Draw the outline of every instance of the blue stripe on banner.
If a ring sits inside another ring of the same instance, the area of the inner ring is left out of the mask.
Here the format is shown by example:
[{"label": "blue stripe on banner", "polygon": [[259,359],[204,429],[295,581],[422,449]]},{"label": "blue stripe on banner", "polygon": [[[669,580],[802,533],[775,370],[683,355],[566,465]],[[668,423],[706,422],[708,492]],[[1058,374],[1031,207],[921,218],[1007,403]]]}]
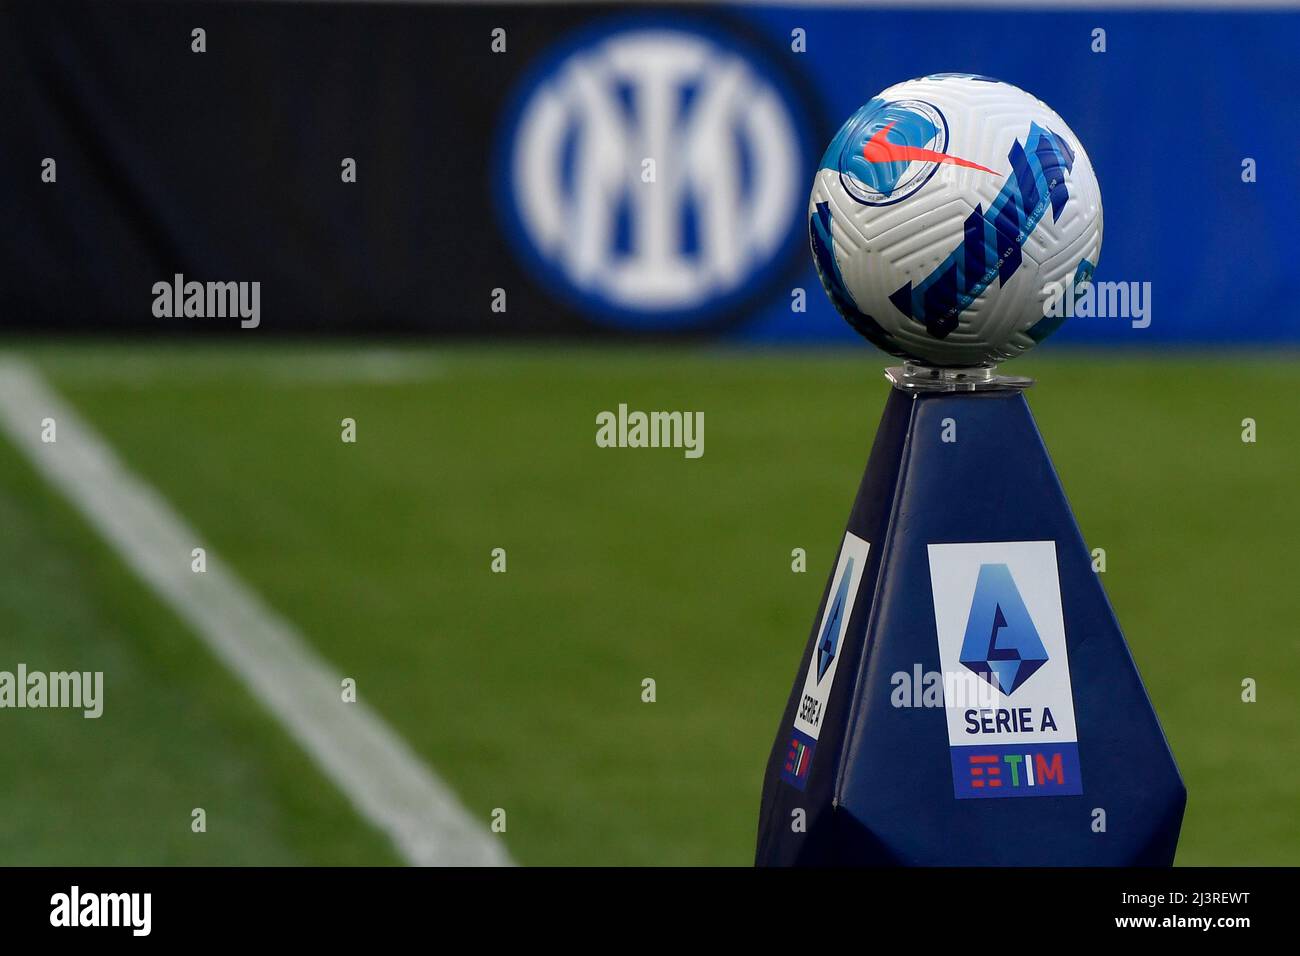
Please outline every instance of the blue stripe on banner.
[{"label": "blue stripe on banner", "polygon": [[[904,79],[954,70],[995,76],[1040,97],[1066,121],[1078,138],[1067,145],[1077,154],[1084,147],[1100,182],[1106,229],[1097,280],[1151,282],[1156,306],[1149,327],[1136,328],[1127,321],[1088,319],[1066,322],[1049,346],[1055,350],[1072,343],[1147,348],[1179,344],[1300,344],[1300,309],[1294,308],[1295,266],[1300,257],[1300,177],[1294,174],[1300,150],[1300,126],[1288,97],[1300,84],[1300,10],[1218,3],[1218,9],[1108,6],[1103,17],[1080,7],[908,5],[754,5],[734,10],[776,49],[789,50],[793,25],[806,31],[809,53],[790,57],[823,104],[822,143],[870,96]],[[858,337],[822,296],[809,294],[807,313],[793,313],[784,288],[736,329],[746,341],[831,341],[853,345]],[[1034,202],[1020,179],[1024,209],[1051,203],[1051,194],[1037,182]],[[965,264],[960,288],[970,289],[976,277]],[[808,261],[797,285],[816,284]],[[1096,29],[1105,29],[1106,51],[1096,50]],[[821,150],[808,155],[807,180]]]}]

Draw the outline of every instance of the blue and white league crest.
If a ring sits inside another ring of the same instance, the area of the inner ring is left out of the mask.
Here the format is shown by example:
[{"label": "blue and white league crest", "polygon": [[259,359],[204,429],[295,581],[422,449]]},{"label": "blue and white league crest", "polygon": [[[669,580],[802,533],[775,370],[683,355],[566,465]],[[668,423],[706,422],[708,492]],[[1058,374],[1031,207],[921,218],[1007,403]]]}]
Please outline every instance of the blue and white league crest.
[{"label": "blue and white league crest", "polygon": [[1048,655],[1007,564],[986,563],[980,567],[959,660],[969,669],[978,674],[1003,694],[1011,695],[1048,660]]}]

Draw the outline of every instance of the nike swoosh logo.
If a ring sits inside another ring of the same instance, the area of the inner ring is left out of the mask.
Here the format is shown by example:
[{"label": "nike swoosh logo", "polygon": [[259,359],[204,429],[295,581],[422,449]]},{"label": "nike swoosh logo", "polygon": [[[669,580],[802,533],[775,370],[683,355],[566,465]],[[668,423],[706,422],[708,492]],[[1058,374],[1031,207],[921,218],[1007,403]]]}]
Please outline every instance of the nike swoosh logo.
[{"label": "nike swoosh logo", "polygon": [[868,163],[909,162],[914,161],[948,163],[996,174],[995,171],[979,164],[944,153],[917,147],[894,144],[888,141],[887,135],[895,124],[892,122],[876,132],[863,147],[863,156]]}]

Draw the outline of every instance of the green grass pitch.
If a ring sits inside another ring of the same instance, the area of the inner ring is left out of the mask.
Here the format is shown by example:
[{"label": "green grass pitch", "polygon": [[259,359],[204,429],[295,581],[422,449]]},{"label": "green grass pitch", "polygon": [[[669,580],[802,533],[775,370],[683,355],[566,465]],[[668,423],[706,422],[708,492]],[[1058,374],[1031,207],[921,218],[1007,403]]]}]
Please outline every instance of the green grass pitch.
[{"label": "green grass pitch", "polygon": [[[268,603],[295,624],[483,820],[505,807],[508,849],[521,864],[740,864],[751,863],[761,774],[887,393],[878,353],[456,347],[7,345],[31,358],[136,472],[153,484]],[[1300,794],[1296,550],[1300,537],[1300,360],[1106,355],[1057,351],[1010,367],[1039,380],[1028,396],[1089,544],[1107,550],[1105,583],[1190,791],[1179,864],[1300,864],[1295,808]],[[66,712],[0,713],[0,849],[4,863],[394,863],[395,855],[243,690],[4,440],[0,440],[0,598],[5,617],[0,666],[106,671],[105,715],[97,722]],[[597,448],[595,415],[618,407],[704,411],[705,453]],[[208,833],[190,833],[192,808],[207,810]],[[340,442],[341,418],[357,420],[357,443]],[[807,549],[807,573],[791,573],[791,549]],[[506,549],[507,573],[490,573],[491,549]],[[1241,420],[1257,420],[1258,442],[1242,443]],[[1241,702],[1241,681],[1258,681],[1258,702]],[[657,702],[641,702],[641,681],[656,680]]]}]

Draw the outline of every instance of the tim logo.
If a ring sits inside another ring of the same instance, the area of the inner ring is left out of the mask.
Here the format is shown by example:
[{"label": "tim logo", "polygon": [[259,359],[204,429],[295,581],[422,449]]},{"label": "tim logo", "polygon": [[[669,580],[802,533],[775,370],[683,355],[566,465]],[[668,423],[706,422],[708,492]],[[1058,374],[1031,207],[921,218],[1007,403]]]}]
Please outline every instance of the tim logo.
[{"label": "tim logo", "polygon": [[954,748],[952,754],[955,795],[958,799],[988,797],[1044,796],[1074,795],[1082,793],[1077,744],[1064,744],[1054,747]]},{"label": "tim logo", "polygon": [[782,778],[800,790],[806,789],[813,754],[815,747],[815,741],[796,730],[792,735],[782,769]]},{"label": "tim logo", "polygon": [[506,232],[530,267],[550,289],[594,316],[622,326],[650,330],[686,327],[737,306],[793,248],[802,190],[800,111],[787,89],[748,52],[726,39],[678,26],[626,25],[584,36],[546,61],[522,87],[499,152],[494,186],[504,214]]}]

